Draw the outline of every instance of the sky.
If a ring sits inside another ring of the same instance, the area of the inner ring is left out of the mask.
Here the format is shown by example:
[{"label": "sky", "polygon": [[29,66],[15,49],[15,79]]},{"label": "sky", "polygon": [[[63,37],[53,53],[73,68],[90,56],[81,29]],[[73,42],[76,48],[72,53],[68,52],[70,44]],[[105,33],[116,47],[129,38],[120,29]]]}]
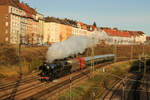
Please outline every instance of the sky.
[{"label": "sky", "polygon": [[148,35],[150,36],[150,0],[19,0],[29,4],[32,7],[37,9],[37,11],[38,11],[46,16],[52,16],[62,18],[67,18],[75,20],[80,21],[87,24],[93,24],[94,20],[96,22],[97,26],[102,27],[110,27],[112,28],[117,27],[118,29],[125,30],[142,31]]}]

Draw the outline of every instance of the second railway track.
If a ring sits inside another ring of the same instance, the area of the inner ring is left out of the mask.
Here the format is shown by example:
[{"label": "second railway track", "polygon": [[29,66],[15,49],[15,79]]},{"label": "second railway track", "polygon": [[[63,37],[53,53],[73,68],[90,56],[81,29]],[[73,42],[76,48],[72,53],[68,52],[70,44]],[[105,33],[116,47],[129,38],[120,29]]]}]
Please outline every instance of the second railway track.
[{"label": "second railway track", "polygon": [[[16,94],[15,92],[14,98],[19,98],[15,100],[19,100],[23,99],[28,100],[34,98],[32,99],[36,98],[35,99],[40,97],[47,93],[51,93],[55,90],[56,90],[65,85],[70,84],[70,82],[72,82],[76,80],[81,78],[89,73],[90,73],[90,68],[86,68],[88,69],[84,69],[84,72],[83,70],[77,73],[77,72],[71,74],[75,74],[71,76],[73,77],[72,78],[71,80],[68,78],[69,79],[65,79],[65,77],[68,77],[70,76],[66,76],[58,80],[65,80],[58,83],[51,83],[53,82],[47,83],[36,83],[31,84],[29,83],[36,82],[38,78],[39,77],[32,77],[28,79],[24,80],[23,80],[19,83],[20,87],[23,85],[29,84],[26,86],[28,87],[23,87],[19,89],[17,89]],[[0,98],[3,100],[8,100],[11,96],[12,95],[10,91],[8,92],[4,92],[6,91],[14,88],[14,86],[18,83],[14,83],[12,84],[8,84],[0,88],[0,92]],[[105,63],[103,63],[95,66],[97,67],[94,69],[97,69],[103,66],[104,66],[114,63],[112,62],[107,62]],[[44,85],[48,85],[47,84],[50,86],[46,87],[43,88]],[[30,91],[34,91],[32,90],[36,91],[31,93]],[[123,61],[122,59],[117,62],[122,61]],[[1,94],[1,92],[3,92],[3,94]],[[5,90],[3,91],[1,91],[1,90]],[[50,84],[52,85],[49,85]]]},{"label": "second railway track", "polygon": [[[27,87],[26,87],[19,89],[18,90],[16,93],[14,98],[16,98],[16,100],[20,100],[22,99],[29,100],[33,98],[37,99],[38,98],[46,94],[46,93],[50,93],[57,89],[58,89],[63,86],[69,84],[69,83],[74,81],[88,74],[89,72],[90,74],[90,70],[89,69],[85,69],[85,71],[81,70],[83,71],[78,72],[78,75],[77,72],[73,73],[75,75],[72,75],[72,77],[71,81],[68,74],[68,79],[64,79],[64,81],[62,81],[59,83],[53,84],[52,82],[48,83],[40,83],[39,85],[35,83],[34,85],[30,85]],[[10,97],[11,99],[10,95],[11,97],[11,92],[5,93],[6,92],[2,92],[5,94],[1,95],[0,94],[0,98],[3,100],[9,100]],[[98,66],[94,69],[97,69],[103,66],[114,63],[112,62],[106,62],[108,63],[103,63],[95,66]],[[10,87],[13,88],[13,84],[9,85],[8,87],[6,86],[4,87],[7,87],[3,89],[7,90],[9,86],[10,89]],[[43,88],[42,87],[47,84],[52,84],[49,87]],[[30,91],[34,90],[35,88],[35,94],[34,92],[32,96],[31,93],[29,93]],[[30,94],[29,96],[25,95],[27,96],[24,95],[28,93],[29,95]],[[25,97],[26,98],[22,97],[25,96]]]}]

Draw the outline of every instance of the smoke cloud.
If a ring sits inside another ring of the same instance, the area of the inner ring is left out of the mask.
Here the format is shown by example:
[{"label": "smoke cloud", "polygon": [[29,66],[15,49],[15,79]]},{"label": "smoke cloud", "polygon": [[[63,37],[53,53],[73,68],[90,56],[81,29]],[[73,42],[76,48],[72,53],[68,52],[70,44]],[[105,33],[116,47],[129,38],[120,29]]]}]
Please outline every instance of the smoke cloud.
[{"label": "smoke cloud", "polygon": [[88,36],[72,36],[66,40],[62,42],[59,42],[54,44],[50,47],[49,48],[47,52],[46,58],[48,63],[49,61],[50,63],[54,61],[56,59],[62,59],[66,57],[74,55],[79,53],[83,53],[84,52],[86,48],[93,47],[97,45],[99,41],[99,36],[97,35],[92,35]]}]

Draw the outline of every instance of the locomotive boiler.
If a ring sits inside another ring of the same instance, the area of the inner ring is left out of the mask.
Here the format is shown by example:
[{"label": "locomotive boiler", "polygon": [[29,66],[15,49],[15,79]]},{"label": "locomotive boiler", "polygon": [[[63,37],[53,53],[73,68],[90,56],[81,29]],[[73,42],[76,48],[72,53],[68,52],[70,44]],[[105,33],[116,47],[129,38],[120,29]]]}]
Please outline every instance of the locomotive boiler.
[{"label": "locomotive boiler", "polygon": [[99,64],[105,62],[114,60],[114,56],[116,55],[113,54],[108,54],[104,55],[100,55],[87,57],[78,57],[73,59],[65,60],[58,60],[51,63],[45,62],[44,62],[42,66],[39,67],[39,70],[42,72],[38,75],[40,75],[40,80],[42,81],[46,80],[47,81],[51,81],[58,78],[66,75],[78,70],[81,70],[90,66],[92,65],[90,64],[96,64],[94,65]]}]

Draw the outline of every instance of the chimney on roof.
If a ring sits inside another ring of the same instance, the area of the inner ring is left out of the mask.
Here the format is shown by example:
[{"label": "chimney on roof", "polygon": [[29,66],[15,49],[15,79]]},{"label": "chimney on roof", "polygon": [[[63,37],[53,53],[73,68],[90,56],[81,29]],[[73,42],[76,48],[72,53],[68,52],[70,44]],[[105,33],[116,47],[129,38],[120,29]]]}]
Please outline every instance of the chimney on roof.
[{"label": "chimney on roof", "polygon": [[96,22],[95,23],[94,21],[93,26],[97,27]]},{"label": "chimney on roof", "polygon": [[35,11],[38,11],[36,10],[38,9],[34,8]]},{"label": "chimney on roof", "polygon": [[113,28],[113,30],[119,30],[117,28]]}]

